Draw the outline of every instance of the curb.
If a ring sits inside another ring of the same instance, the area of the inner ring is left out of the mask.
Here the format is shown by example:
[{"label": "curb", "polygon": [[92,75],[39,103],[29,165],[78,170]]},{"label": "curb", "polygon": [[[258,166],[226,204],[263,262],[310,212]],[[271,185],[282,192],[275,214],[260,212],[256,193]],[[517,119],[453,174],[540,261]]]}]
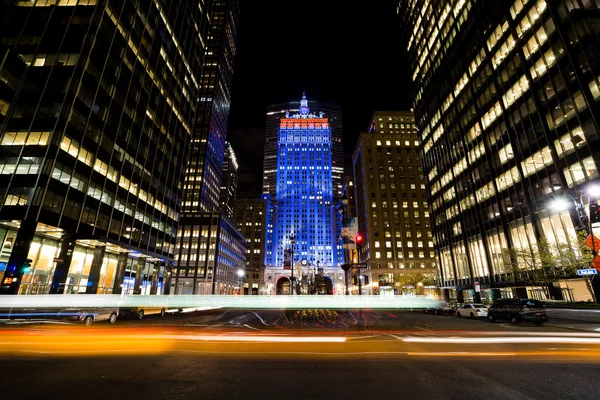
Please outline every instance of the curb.
[{"label": "curb", "polygon": [[589,329],[575,328],[577,327],[567,326],[557,325],[553,325],[546,323],[545,322],[544,326],[548,327],[564,329],[576,331],[581,332],[594,333],[598,333],[599,331]]}]

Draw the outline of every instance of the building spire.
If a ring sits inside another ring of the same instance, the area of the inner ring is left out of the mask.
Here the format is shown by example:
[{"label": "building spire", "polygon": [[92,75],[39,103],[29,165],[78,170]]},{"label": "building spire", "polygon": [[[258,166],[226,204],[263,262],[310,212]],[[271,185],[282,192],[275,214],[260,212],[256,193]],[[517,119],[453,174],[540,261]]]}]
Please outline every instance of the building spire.
[{"label": "building spire", "polygon": [[303,93],[301,102],[301,105],[299,109],[299,113],[302,115],[308,115],[310,112],[310,110],[307,104],[308,104],[308,100],[307,100],[305,91],[303,88]]}]

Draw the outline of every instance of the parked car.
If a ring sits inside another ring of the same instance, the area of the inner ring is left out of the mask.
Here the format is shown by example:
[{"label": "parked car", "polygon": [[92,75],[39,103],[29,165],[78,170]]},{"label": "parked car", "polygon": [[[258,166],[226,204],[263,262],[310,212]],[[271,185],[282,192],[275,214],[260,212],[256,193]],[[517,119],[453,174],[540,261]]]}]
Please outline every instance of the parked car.
[{"label": "parked car", "polygon": [[456,307],[447,302],[439,302],[438,306],[436,307],[430,307],[425,309],[424,312],[438,315],[445,314],[449,314],[451,315],[455,313],[456,309]]},{"label": "parked car", "polygon": [[157,315],[164,316],[166,312],[166,307],[127,307],[125,308],[120,308],[120,314],[123,316],[133,316],[139,319],[143,319],[147,315]]},{"label": "parked car", "polygon": [[470,317],[471,319],[483,317],[487,317],[488,313],[487,312],[488,308],[484,305],[479,303],[466,303],[456,309],[456,315],[459,319],[464,316],[466,317]]},{"label": "parked car", "polygon": [[93,324],[92,323],[105,320],[110,322],[111,324],[116,322],[116,320],[119,315],[119,309],[110,307],[102,308],[77,308],[73,307],[60,310],[57,314],[58,319],[74,321],[83,321],[87,327]]},{"label": "parked car", "polygon": [[544,306],[540,301],[529,299],[497,299],[488,310],[488,319],[493,322],[497,320],[507,320],[514,324],[522,322],[532,322],[537,325],[541,325],[548,320]]}]

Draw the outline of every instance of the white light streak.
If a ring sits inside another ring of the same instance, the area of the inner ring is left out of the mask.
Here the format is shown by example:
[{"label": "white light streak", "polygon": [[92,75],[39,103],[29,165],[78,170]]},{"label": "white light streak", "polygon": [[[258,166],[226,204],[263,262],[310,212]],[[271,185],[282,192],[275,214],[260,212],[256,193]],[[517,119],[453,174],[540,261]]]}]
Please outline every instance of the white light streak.
[{"label": "white light streak", "polygon": [[333,309],[420,309],[439,306],[439,301],[422,296],[335,296],[314,296],[306,295],[288,296],[284,295],[270,296],[203,295],[108,295],[69,294],[65,295],[44,295],[26,296],[20,295],[0,296],[0,309],[17,309],[21,308],[48,309],[74,307],[141,307],[164,308],[168,310],[179,309],[198,311],[215,308],[255,309],[312,309],[316,308]]},{"label": "white light streak", "polygon": [[171,335],[167,336],[157,336],[160,338],[174,340],[210,341],[243,342],[274,342],[297,343],[341,343],[346,342],[347,338],[345,337],[337,337],[333,336],[329,337],[307,336],[246,336],[236,335],[238,336],[198,335],[194,336],[190,335],[179,336],[175,335]]},{"label": "white light streak", "polygon": [[596,338],[584,337],[580,338],[564,337],[506,337],[484,338],[458,338],[458,337],[442,338],[432,337],[424,338],[411,337],[403,339],[404,342],[419,343],[429,343],[474,344],[484,344],[498,343],[502,344],[517,343],[521,344],[526,343],[550,343],[573,344],[600,344],[600,338]]}]

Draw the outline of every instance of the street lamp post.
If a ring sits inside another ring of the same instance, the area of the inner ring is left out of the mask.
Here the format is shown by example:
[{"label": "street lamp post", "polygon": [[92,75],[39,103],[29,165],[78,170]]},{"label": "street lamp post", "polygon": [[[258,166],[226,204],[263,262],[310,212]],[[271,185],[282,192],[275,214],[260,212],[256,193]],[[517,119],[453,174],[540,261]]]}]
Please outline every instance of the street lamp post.
[{"label": "street lamp post", "polygon": [[[343,249],[344,265],[347,267],[344,269],[345,277],[345,295],[349,295],[349,290],[348,273],[347,264],[349,264],[349,256],[347,236],[342,234],[343,244]],[[348,200],[345,194],[344,194],[341,199],[342,206],[338,209],[342,216],[342,228],[346,227],[345,221],[347,217],[347,210]]]},{"label": "street lamp post", "polygon": [[[587,237],[591,238],[591,242],[592,262],[594,262],[598,254],[596,247],[595,238],[593,230],[593,222],[591,217],[592,213],[592,198],[595,202],[600,196],[600,186],[592,184],[587,187],[585,193],[589,198],[588,211],[590,215],[589,218],[585,211],[585,205],[583,201],[583,197],[584,193],[582,191],[577,198],[567,194],[565,196],[573,201],[579,221],[578,227],[574,228],[578,231],[584,230]],[[569,208],[569,203],[565,198],[558,198],[553,200],[552,204],[550,206],[557,211],[563,211]],[[598,279],[598,275],[592,275],[594,276],[589,280],[593,287]],[[595,292],[597,290],[591,289]]]},{"label": "street lamp post", "polygon": [[294,295],[294,250],[295,238],[293,234],[292,233],[289,237],[291,248],[291,272],[290,291],[290,295]]},{"label": "street lamp post", "polygon": [[245,275],[245,271],[241,269],[238,269],[237,273],[238,275],[238,294],[241,294],[242,290],[242,282],[243,278]]}]

